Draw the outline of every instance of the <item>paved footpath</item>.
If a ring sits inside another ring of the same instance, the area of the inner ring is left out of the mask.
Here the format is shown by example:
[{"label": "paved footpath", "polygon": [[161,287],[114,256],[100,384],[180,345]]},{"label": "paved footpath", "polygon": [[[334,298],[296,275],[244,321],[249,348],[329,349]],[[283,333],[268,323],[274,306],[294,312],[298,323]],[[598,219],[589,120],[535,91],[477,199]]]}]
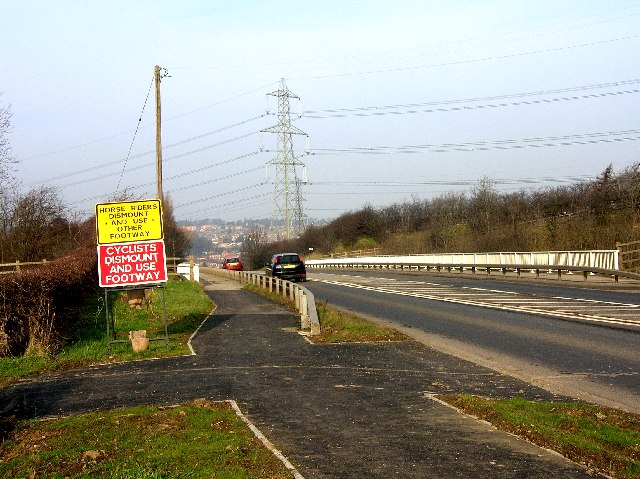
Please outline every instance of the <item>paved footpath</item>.
[{"label": "paved footpath", "polygon": [[300,318],[258,296],[235,288],[225,280],[217,279],[205,288],[219,308],[204,324],[192,343],[197,355],[185,357],[98,366],[80,370],[36,376],[0,390],[0,415],[25,418],[58,415],[147,403],[161,405],[174,404],[198,398],[214,400],[233,399],[261,431],[293,463],[304,478],[484,478],[585,478],[594,476],[559,455],[537,447],[458,412],[428,397],[430,393],[468,393],[492,396],[523,395],[530,398],[554,398],[545,391],[465,361],[434,351],[413,341],[379,344],[311,345],[295,331]]}]

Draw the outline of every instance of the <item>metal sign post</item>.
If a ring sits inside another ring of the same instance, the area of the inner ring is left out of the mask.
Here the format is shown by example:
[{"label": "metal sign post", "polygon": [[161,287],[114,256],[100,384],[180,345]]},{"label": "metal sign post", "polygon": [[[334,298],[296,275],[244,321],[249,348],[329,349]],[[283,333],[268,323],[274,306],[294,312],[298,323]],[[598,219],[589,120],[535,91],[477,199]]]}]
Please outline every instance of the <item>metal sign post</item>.
[{"label": "metal sign post", "polygon": [[107,346],[109,354],[111,353],[111,348],[112,344],[121,343],[129,343],[129,340],[117,339],[116,323],[114,314],[110,314],[109,301],[109,292],[124,292],[139,289],[157,289],[161,290],[162,296],[163,315],[164,337],[148,338],[150,342],[153,341],[163,341],[164,339],[166,349],[169,349],[168,327],[166,310],[165,289],[164,283],[160,285],[148,285],[143,288],[120,288],[116,289],[110,288],[104,288],[105,296],[105,311],[107,334]]}]

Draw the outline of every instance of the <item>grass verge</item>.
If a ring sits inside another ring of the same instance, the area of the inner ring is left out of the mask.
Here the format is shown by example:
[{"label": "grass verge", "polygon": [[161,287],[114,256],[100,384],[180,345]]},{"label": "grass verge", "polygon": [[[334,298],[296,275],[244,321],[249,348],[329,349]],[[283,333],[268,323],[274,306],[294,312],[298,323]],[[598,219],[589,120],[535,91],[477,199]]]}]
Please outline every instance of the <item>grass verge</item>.
[{"label": "grass verge", "polygon": [[501,399],[489,399],[469,395],[453,396],[438,395],[437,398],[469,414],[487,421],[499,429],[513,433],[543,447],[554,450],[575,462],[583,465],[592,470],[617,478],[640,478],[640,415],[632,414],[617,410],[578,402],[532,402],[521,398]]},{"label": "grass verge", "polygon": [[295,310],[295,302],[275,292],[271,292],[256,285],[251,284],[247,284],[243,286],[243,290],[244,289],[260,295],[274,302],[293,310]]},{"label": "grass verge", "polygon": [[[84,320],[75,333],[73,338],[68,338],[65,346],[55,354],[44,356],[30,354],[20,357],[0,358],[0,387],[20,377],[39,372],[70,369],[108,361],[123,361],[141,358],[171,356],[190,354],[187,342],[190,336],[211,310],[214,304],[205,294],[200,284],[183,281],[172,280],[165,284],[165,299],[168,326],[169,344],[168,349],[163,341],[151,341],[149,350],[139,353],[134,353],[129,343],[114,343],[110,355],[107,349],[106,322],[104,301],[102,297],[95,298],[86,305],[83,312]],[[129,330],[149,330],[148,337],[164,337],[162,292],[158,288],[146,290],[146,296],[140,309],[131,308],[126,300],[125,293],[109,293],[109,301],[115,323],[116,339],[127,339]]]},{"label": "grass verge", "polygon": [[321,334],[309,338],[315,343],[371,342],[379,342],[404,341],[409,339],[407,336],[390,327],[380,325],[349,313],[332,308],[325,303],[317,305],[317,310],[321,328]]},{"label": "grass verge", "polygon": [[[315,343],[375,342],[403,341],[409,339],[407,336],[390,327],[382,326],[354,315],[330,307],[325,303],[316,303],[316,307],[321,331],[319,335],[309,336],[310,340]],[[291,309],[295,309],[294,303],[278,294],[263,289],[255,285],[245,285],[245,289],[261,295],[273,301]]]},{"label": "grass verge", "polygon": [[20,423],[0,445],[0,477],[33,479],[46,478],[93,478],[132,479],[143,478],[160,479],[213,477],[232,479],[255,478],[285,479],[293,476],[257,439],[228,403],[211,403],[204,400],[197,400],[184,405],[168,408],[145,406],[79,415],[48,421],[31,420]]}]

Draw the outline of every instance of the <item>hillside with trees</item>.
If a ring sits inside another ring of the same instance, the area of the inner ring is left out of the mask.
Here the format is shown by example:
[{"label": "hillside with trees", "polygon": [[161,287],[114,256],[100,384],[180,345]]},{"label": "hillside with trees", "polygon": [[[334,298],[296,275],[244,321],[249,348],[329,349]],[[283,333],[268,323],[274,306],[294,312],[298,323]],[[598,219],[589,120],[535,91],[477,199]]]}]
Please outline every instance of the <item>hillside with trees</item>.
[{"label": "hillside with trees", "polygon": [[640,240],[640,162],[636,162],[617,173],[609,166],[594,180],[538,190],[499,193],[490,178],[484,178],[467,193],[447,193],[432,199],[411,201],[379,208],[369,206],[344,214],[322,227],[310,226],[300,238],[287,242],[256,245],[254,240],[245,252],[256,264],[261,264],[272,251],[281,250],[297,251],[307,256],[324,256],[352,250],[378,248],[378,254],[404,254],[454,252],[525,251],[614,249],[617,242]]}]

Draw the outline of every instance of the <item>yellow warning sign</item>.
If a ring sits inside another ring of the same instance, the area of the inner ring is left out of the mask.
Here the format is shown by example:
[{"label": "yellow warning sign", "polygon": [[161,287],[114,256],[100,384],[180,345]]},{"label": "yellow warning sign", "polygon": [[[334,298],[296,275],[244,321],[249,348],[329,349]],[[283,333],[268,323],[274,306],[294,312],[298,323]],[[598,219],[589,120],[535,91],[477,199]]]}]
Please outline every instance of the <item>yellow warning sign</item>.
[{"label": "yellow warning sign", "polygon": [[149,200],[106,203],[96,205],[96,221],[97,243],[104,244],[156,240],[163,239],[162,211],[160,199]]}]

